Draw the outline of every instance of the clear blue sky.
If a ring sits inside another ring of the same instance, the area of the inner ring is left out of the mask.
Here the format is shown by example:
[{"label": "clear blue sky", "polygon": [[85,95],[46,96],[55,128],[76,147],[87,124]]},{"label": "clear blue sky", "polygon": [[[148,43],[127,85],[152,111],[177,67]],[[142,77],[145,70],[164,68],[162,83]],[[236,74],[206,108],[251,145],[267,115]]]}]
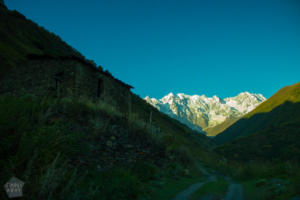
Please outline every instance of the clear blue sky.
[{"label": "clear blue sky", "polygon": [[176,93],[216,95],[222,97],[233,96],[243,91],[259,93],[269,97],[282,87],[300,81],[300,0],[272,0],[268,1],[260,0],[194,0],[67,0],[5,0],[9,9],[16,9],[35,22],[58,35],[88,58],[107,69],[116,77],[134,86],[134,92],[143,97],[147,95],[158,98],[170,92]]}]

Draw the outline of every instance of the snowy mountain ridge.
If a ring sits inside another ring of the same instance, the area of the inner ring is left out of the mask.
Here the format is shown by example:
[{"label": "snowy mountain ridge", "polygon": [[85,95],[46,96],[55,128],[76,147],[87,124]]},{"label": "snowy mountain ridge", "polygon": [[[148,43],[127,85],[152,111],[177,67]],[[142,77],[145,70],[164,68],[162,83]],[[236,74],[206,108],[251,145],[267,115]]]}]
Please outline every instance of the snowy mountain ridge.
[{"label": "snowy mountain ridge", "polygon": [[222,99],[217,96],[209,97],[204,96],[206,95],[189,95],[182,93],[178,93],[177,95],[170,93],[162,98],[161,99],[151,98],[148,96],[144,99],[150,104],[162,112],[178,120],[192,128],[198,131],[204,130],[207,128],[211,128],[215,126],[220,124],[229,119],[233,119],[238,118],[246,114],[251,111],[255,108],[266,99],[262,94],[256,94],[247,92],[243,92],[234,97],[230,97]]}]

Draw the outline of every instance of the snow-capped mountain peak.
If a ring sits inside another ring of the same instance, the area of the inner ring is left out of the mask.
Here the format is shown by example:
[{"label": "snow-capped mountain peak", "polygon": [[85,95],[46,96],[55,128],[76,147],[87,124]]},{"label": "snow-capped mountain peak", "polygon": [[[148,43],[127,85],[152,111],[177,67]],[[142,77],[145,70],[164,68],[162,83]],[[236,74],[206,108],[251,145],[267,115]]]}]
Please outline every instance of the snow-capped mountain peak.
[{"label": "snow-capped mountain peak", "polygon": [[172,103],[172,102],[175,97],[175,96],[172,92],[170,93],[169,94],[165,96],[161,99],[159,100],[162,101],[164,103]]},{"label": "snow-capped mountain peak", "polygon": [[173,94],[172,92],[160,99],[151,98],[148,96],[144,99],[159,110],[178,120],[192,128],[198,130],[209,128],[213,127],[223,122],[228,119],[238,118],[253,110],[257,106],[261,103],[267,99],[262,94],[253,94],[246,91],[241,93],[234,97],[230,97],[222,99],[215,95],[212,97],[207,97],[204,95],[188,95],[183,93]]}]

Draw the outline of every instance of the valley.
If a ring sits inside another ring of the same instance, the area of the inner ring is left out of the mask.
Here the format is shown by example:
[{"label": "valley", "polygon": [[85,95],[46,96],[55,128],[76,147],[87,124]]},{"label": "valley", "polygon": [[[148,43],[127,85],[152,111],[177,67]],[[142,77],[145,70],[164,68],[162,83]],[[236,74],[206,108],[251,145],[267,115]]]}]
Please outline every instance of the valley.
[{"label": "valley", "polygon": [[[4,187],[0,191],[0,199],[7,200],[14,196],[20,199],[29,200],[35,199],[56,200],[64,199],[73,200],[219,200],[298,200],[300,196],[300,82],[289,85],[285,85],[270,97],[258,93],[242,92],[233,97],[221,98],[217,96],[193,95],[182,93],[171,93],[159,99],[149,97],[141,98],[132,85],[120,79],[105,68],[88,59],[57,35],[44,28],[18,11],[10,9],[0,0],[0,182]],[[143,50],[134,50],[134,45],[123,45],[117,43],[107,45],[101,59],[114,58],[109,62],[114,63],[122,60],[118,73],[124,71],[136,80],[143,79],[135,87],[140,89],[145,81],[145,69],[141,70],[144,76],[139,78],[134,74],[142,68],[140,65],[129,73],[123,67],[129,67],[130,56],[118,57],[113,54],[107,56],[105,52],[122,50],[122,53],[131,52],[134,58],[138,59],[135,54]],[[241,76],[230,76],[241,82],[232,84],[230,88],[246,82],[246,73],[233,68],[229,74],[239,72]],[[22,182],[21,193],[12,193],[9,189],[12,184],[11,180],[18,180]],[[251,79],[251,86],[258,85],[260,89],[271,85],[259,84],[259,75]],[[158,90],[163,84],[150,81],[152,91]],[[116,33],[127,34],[124,27],[110,35],[118,38]],[[179,83],[184,89],[185,82],[175,80],[171,88],[175,87]],[[252,91],[244,85],[234,91]],[[224,87],[229,79],[227,75],[219,87]],[[177,68],[183,80],[182,66]],[[173,72],[166,67],[168,74]],[[155,79],[158,73],[154,69]],[[204,85],[212,90],[212,86]],[[208,66],[201,69],[208,70]]]}]

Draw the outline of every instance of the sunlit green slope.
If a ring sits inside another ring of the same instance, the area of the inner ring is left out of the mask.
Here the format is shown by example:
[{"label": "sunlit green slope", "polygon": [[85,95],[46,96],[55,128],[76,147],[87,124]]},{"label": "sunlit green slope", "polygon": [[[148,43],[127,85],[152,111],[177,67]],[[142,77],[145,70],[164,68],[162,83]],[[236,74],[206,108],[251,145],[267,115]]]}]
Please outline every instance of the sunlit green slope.
[{"label": "sunlit green slope", "polygon": [[232,158],[236,158],[244,160],[259,159],[270,159],[274,160],[279,159],[299,159],[300,151],[300,89],[300,83],[299,83],[285,87],[280,90],[269,99],[243,118],[238,121],[222,133],[215,138],[215,141],[219,144],[230,142],[217,150],[218,151]]}]

